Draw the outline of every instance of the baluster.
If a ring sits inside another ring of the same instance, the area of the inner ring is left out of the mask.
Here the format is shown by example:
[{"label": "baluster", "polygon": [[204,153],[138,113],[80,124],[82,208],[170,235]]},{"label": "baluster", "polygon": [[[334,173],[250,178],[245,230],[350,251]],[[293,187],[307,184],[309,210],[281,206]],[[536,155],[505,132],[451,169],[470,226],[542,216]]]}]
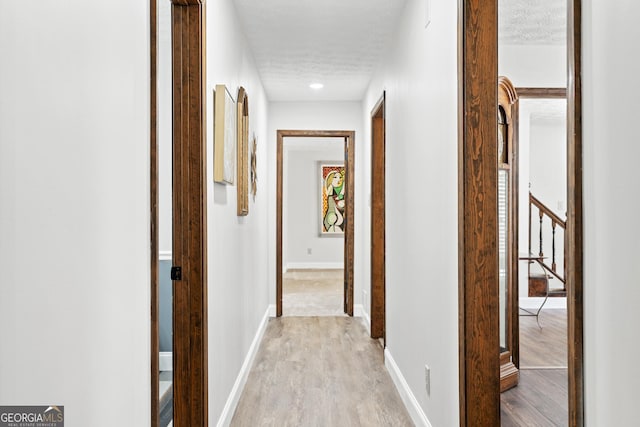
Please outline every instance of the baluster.
[{"label": "baluster", "polygon": [[543,255],[543,229],[542,225],[543,221],[543,212],[541,208],[539,208],[539,256],[542,257]]},{"label": "baluster", "polygon": [[552,220],[552,269],[555,273],[556,269],[556,260],[555,262],[556,257],[555,238],[556,228],[556,224],[555,220]]}]

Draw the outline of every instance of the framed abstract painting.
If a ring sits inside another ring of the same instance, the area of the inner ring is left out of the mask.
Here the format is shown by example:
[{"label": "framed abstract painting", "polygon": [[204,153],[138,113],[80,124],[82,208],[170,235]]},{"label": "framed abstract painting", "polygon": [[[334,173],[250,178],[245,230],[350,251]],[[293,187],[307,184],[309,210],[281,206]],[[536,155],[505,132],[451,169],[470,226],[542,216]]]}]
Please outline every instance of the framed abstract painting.
[{"label": "framed abstract painting", "polygon": [[216,85],[214,97],[214,181],[220,183],[233,185],[236,173],[236,152],[237,130],[237,117],[236,104],[233,98],[227,89],[225,85]]},{"label": "framed abstract painting", "polygon": [[320,162],[321,185],[320,192],[320,236],[343,235],[345,228],[346,183],[345,174],[346,173],[344,164]]}]

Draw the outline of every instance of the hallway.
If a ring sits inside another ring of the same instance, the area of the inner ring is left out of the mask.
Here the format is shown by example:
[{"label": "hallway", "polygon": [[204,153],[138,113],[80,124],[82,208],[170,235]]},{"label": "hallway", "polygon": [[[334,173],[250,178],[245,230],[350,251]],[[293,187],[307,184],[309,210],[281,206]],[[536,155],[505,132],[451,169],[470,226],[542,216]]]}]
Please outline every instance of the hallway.
[{"label": "hallway", "polygon": [[413,426],[412,422],[384,365],[381,348],[377,341],[370,339],[360,319],[347,317],[285,317],[270,319],[262,342],[232,421],[231,426],[367,426]]}]

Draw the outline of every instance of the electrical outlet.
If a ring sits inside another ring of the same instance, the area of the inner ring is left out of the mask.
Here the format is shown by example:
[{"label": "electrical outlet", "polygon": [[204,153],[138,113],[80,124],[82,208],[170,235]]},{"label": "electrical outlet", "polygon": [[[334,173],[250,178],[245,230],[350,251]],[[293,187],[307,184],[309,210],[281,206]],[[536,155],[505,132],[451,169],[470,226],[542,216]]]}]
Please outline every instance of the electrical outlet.
[{"label": "electrical outlet", "polygon": [[430,369],[428,365],[425,365],[425,385],[426,391],[428,396],[430,396]]},{"label": "electrical outlet", "polygon": [[312,254],[312,248],[307,248],[307,254],[310,255]]}]

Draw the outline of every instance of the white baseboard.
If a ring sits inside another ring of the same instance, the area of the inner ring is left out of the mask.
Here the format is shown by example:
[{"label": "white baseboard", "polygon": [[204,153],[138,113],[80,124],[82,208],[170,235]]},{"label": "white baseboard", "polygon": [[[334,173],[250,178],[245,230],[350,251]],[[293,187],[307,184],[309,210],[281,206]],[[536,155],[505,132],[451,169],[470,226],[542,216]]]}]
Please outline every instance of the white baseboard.
[{"label": "white baseboard", "polygon": [[309,262],[307,263],[286,263],[284,270],[285,272],[289,270],[296,269],[344,269],[344,262]]},{"label": "white baseboard", "polygon": [[159,251],[159,259],[160,261],[167,260],[172,260],[172,251]]},{"label": "white baseboard", "polygon": [[217,427],[226,427],[230,425],[233,416],[245,385],[251,368],[259,347],[268,323],[272,306],[269,306],[266,311],[263,317],[246,356],[243,364],[217,423]]},{"label": "white baseboard", "polygon": [[172,371],[173,369],[172,358],[172,352],[159,352],[159,371]]},{"label": "white baseboard", "polygon": [[[523,297],[519,299],[520,307],[529,310],[537,310],[541,305],[544,300],[544,297]],[[544,309],[566,309],[567,307],[566,297],[554,297],[548,299],[544,306]]]},{"label": "white baseboard", "polygon": [[362,304],[354,304],[354,314],[353,312],[354,317],[363,317],[364,312],[364,308]]},{"label": "white baseboard", "polygon": [[369,313],[368,313],[365,311],[363,305],[362,308],[362,321],[367,331],[368,335],[371,335],[371,321]]},{"label": "white baseboard", "polygon": [[270,304],[268,308],[268,313],[269,317],[276,317],[276,305],[274,304]]},{"label": "white baseboard", "polygon": [[406,408],[408,411],[414,423],[418,427],[432,427],[432,426],[418,402],[392,356],[388,348],[385,348],[384,353],[385,364]]}]

